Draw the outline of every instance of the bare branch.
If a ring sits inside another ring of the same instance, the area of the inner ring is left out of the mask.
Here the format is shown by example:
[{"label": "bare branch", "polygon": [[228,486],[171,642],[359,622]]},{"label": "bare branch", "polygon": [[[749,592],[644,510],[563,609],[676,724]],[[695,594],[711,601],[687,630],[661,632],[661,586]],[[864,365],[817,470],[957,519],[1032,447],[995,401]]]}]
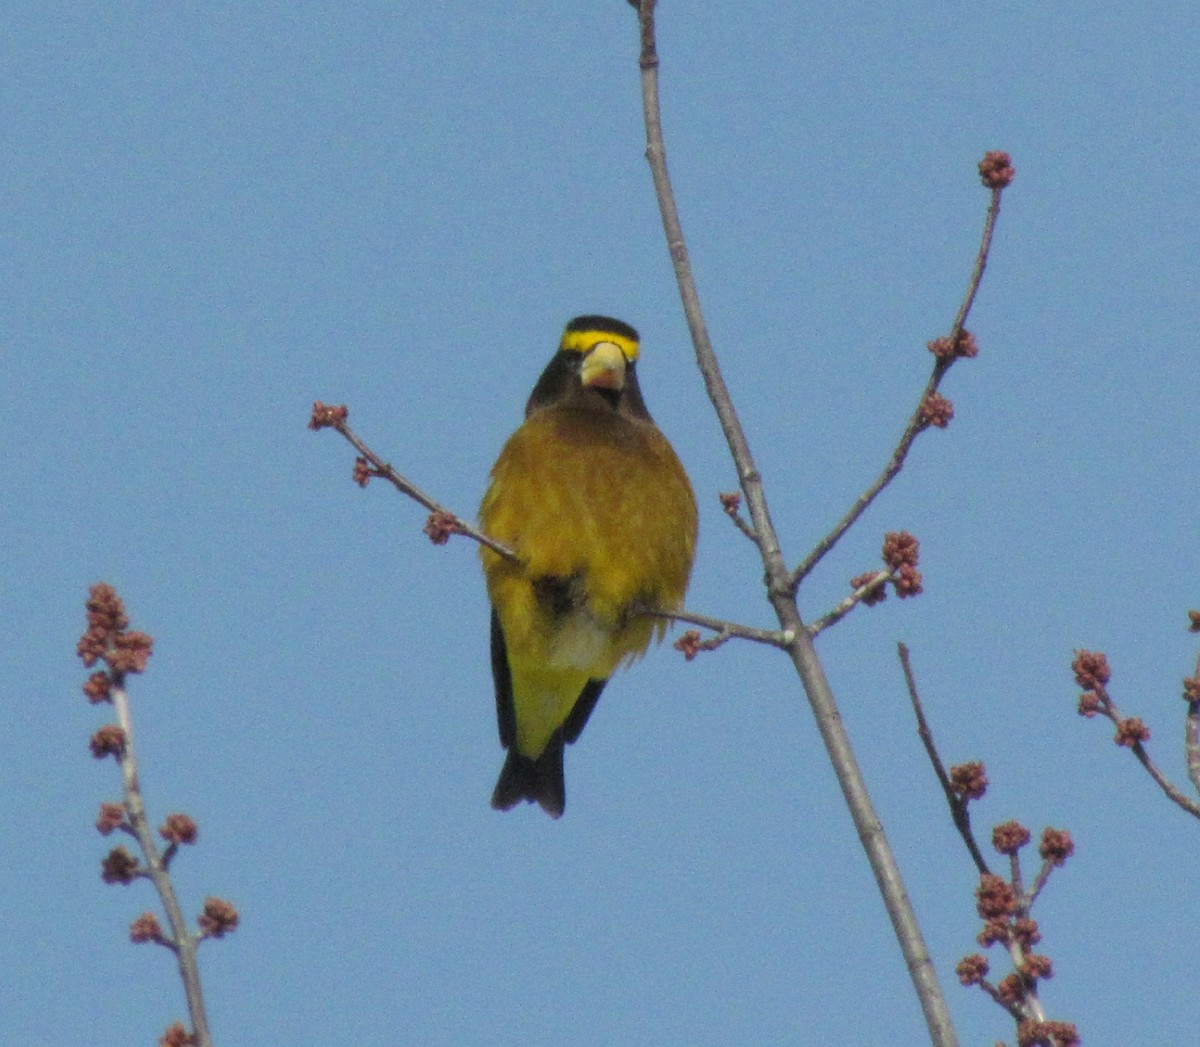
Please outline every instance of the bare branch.
[{"label": "bare branch", "polygon": [[[822,538],[791,575],[791,586],[797,587],[899,473],[917,436],[931,424],[925,411],[925,406],[958,356],[953,353],[936,356],[932,371],[906,427],[883,472],[859,497],[844,516],[826,536]],[[991,189],[991,198],[979,247],[966,293],[945,342],[952,347],[958,346],[965,332],[964,326],[976,296],[986,268],[996,222],[999,214],[1003,185]]]},{"label": "bare branch", "polygon": [[767,567],[769,588],[774,589],[786,584],[787,574],[775,529],[772,525],[760,476],[713,350],[704,319],[669,175],[662,130],[658,88],[659,61],[656,48],[654,13],[657,0],[641,0],[639,11],[641,38],[640,64],[642,81],[643,111],[647,137],[646,157],[650,166],[666,239],[699,369],[731,453],[752,521],[753,537]]},{"label": "bare branch", "polygon": [[348,412],[344,406],[334,407],[318,402],[313,404],[313,412],[309,425],[311,429],[331,428],[337,431],[360,453],[361,463],[356,469],[355,478],[363,486],[370,477],[378,477],[390,483],[400,492],[430,510],[431,516],[425,528],[426,534],[437,544],[443,544],[450,534],[457,533],[472,539],[511,562],[520,563],[519,558],[515,552],[470,524],[425,493],[369,448],[347,424]]},{"label": "bare branch", "polygon": [[881,589],[893,577],[889,571],[878,571],[864,584],[860,586],[823,617],[808,625],[809,634],[814,638],[827,628],[837,623],[859,605]]},{"label": "bare branch", "polygon": [[830,687],[796,603],[795,592],[769,512],[761,478],[717,362],[705,324],[669,176],[661,122],[654,14],[657,0],[640,0],[638,7],[643,108],[647,140],[646,156],[650,166],[667,244],[699,369],[727,442],[751,517],[753,536],[764,566],[767,594],[784,633],[794,638],[786,647],[813,711],[815,720],[873,872],[916,991],[935,1047],[952,1047],[958,1042],[944,997],[897,864],[864,781]]},{"label": "bare branch", "polygon": [[[1188,701],[1188,709],[1185,719],[1185,752],[1189,778],[1196,790],[1200,793],[1200,699],[1192,698]],[[1200,691],[1200,657],[1198,657],[1196,668],[1191,680],[1192,688],[1185,693],[1194,694]],[[1185,681],[1186,689],[1189,681]]]},{"label": "bare branch", "polygon": [[[1200,803],[1188,797],[1170,781],[1153,760],[1144,744],[1151,734],[1139,717],[1124,717],[1106,688],[1111,673],[1105,655],[1099,652],[1077,651],[1072,666],[1077,684],[1083,689],[1079,704],[1080,714],[1089,717],[1102,714],[1116,725],[1117,731],[1114,741],[1120,746],[1127,747],[1167,797],[1184,811],[1200,819]],[[1195,784],[1199,773],[1196,769],[1200,756],[1196,752],[1196,706],[1200,699],[1188,701],[1189,708],[1185,721],[1185,746],[1190,777]],[[1200,665],[1196,674],[1200,678]]]},{"label": "bare branch", "polygon": [[1047,858],[1043,862],[1033,883],[1025,896],[1025,908],[1027,912],[1033,905],[1048,881],[1049,876],[1055,867],[1055,863]]},{"label": "bare branch", "polygon": [[718,496],[723,510],[745,537],[757,545],[758,537],[752,526],[740,514],[741,495],[736,492],[726,492]]},{"label": "bare branch", "polygon": [[914,675],[907,646],[902,642],[897,645],[910,699],[918,725],[918,732],[936,776],[941,786],[950,809],[952,820],[980,874],[989,874],[990,870],[974,837],[970,822],[969,801],[954,790],[934,742],[932,733],[925,718]]},{"label": "bare branch", "polygon": [[[792,641],[793,637],[781,630],[765,630],[684,610],[670,612],[648,607],[636,607],[634,613],[697,625],[714,631],[722,637],[721,643],[733,638],[742,639],[783,649]],[[713,649],[721,644],[716,644],[704,649]]]},{"label": "bare branch", "polygon": [[114,673],[111,697],[126,741],[119,759],[124,789],[124,801],[129,826],[144,856],[147,872],[159,896],[170,927],[170,935],[164,943],[176,954],[193,1031],[198,1047],[212,1047],[196,951],[199,939],[190,932],[178,901],[166,862],[160,857],[141,793],[134,745],[131,713],[122,673]]},{"label": "bare branch", "polygon": [[[75,650],[89,670],[102,662],[107,669],[92,672],[82,690],[92,704],[112,703],[119,722],[105,725],[93,734],[89,747],[97,758],[115,757],[120,768],[123,786],[123,803],[102,803],[96,827],[103,836],[119,829],[136,838],[143,860],[142,864],[123,847],[114,849],[102,862],[102,878],[109,883],[127,884],[142,876],[152,880],[171,929],[165,935],[153,914],[145,913],[130,927],[133,942],[155,941],[175,953],[191,1019],[194,1042],[201,1047],[212,1047],[195,948],[204,935],[190,932],[181,910],[167,866],[180,843],[194,843],[198,833],[193,819],[181,813],[169,815],[159,832],[169,845],[162,855],[148,818],[140,786],[130,705],[125,685],[126,675],[145,671],[152,652],[153,639],[145,633],[129,630],[123,602],[111,585],[101,582],[91,587],[86,604],[87,627]],[[223,901],[226,931],[236,927],[238,919],[236,908]]]},{"label": "bare branch", "polygon": [[1183,810],[1195,817],[1200,818],[1200,803],[1186,796],[1165,776],[1150,756],[1142,742],[1135,742],[1129,746],[1134,755],[1168,798]]}]

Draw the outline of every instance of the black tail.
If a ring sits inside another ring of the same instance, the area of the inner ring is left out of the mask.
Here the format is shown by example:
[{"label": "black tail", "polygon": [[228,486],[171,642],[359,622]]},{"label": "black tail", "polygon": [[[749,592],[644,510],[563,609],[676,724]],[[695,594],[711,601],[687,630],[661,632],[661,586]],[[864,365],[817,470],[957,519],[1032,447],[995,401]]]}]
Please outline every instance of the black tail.
[{"label": "black tail", "polygon": [[559,818],[565,809],[565,787],[563,765],[563,739],[561,730],[554,733],[542,754],[535,761],[519,753],[515,741],[510,747],[491,801],[492,808],[499,810],[509,810],[521,801],[536,802],[553,818]]}]

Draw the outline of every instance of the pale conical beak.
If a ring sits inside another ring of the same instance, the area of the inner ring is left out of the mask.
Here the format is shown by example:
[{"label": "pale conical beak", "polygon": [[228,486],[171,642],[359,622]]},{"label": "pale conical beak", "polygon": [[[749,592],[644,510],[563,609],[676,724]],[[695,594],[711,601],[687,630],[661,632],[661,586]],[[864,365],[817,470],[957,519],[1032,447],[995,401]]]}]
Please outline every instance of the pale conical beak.
[{"label": "pale conical beak", "polygon": [[620,391],[624,388],[626,367],[625,355],[619,346],[610,342],[598,342],[584,357],[581,370],[581,380],[584,388],[608,389]]}]

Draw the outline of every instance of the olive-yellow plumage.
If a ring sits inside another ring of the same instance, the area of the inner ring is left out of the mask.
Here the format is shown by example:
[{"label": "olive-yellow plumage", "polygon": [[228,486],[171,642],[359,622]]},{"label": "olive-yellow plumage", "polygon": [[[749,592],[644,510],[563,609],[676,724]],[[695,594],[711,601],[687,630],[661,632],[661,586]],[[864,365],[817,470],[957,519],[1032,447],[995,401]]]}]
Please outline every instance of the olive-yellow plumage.
[{"label": "olive-yellow plumage", "polygon": [[607,680],[620,664],[636,659],[666,628],[665,620],[636,613],[640,606],[672,611],[681,605],[693,560],[697,529],[696,502],[681,463],[645,408],[635,374],[640,341],[634,328],[611,318],[586,315],[568,323],[559,350],[541,376],[527,405],[525,422],[508,440],[495,464],[480,512],[482,530],[515,551],[519,565],[483,547],[482,558],[492,608],[492,658],[501,742],[509,752],[491,803],[506,810],[521,800],[536,801],[555,818],[562,814],[565,798],[562,767],[563,745],[577,740]]}]

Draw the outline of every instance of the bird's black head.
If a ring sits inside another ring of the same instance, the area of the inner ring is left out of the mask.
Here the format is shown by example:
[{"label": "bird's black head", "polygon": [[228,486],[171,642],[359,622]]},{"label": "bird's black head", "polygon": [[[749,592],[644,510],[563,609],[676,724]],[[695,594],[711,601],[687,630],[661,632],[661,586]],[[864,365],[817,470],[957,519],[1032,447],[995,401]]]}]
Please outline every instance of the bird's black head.
[{"label": "bird's black head", "polygon": [[636,363],[641,349],[637,330],[622,321],[600,315],[587,315],[575,318],[566,325],[558,351],[542,373],[527,403],[526,416],[543,407],[558,403],[585,392],[595,393],[618,411],[640,418],[650,419],[636,379]]}]

